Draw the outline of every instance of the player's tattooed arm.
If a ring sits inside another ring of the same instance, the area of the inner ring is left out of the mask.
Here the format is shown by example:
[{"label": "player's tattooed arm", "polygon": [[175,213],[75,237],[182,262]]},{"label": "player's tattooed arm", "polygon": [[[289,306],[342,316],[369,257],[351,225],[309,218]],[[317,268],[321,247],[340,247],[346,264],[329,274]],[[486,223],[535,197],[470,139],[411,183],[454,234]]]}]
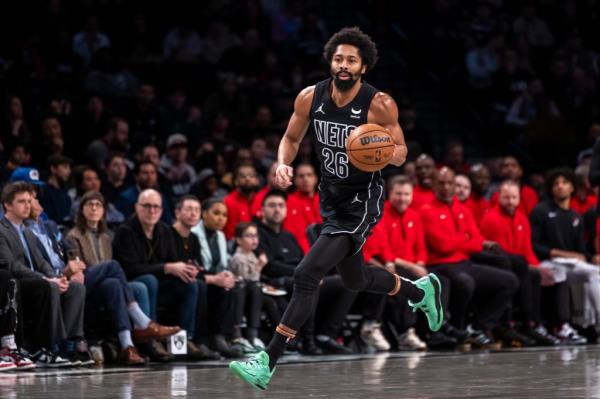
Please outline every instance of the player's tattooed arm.
[{"label": "player's tattooed arm", "polygon": [[403,132],[398,122],[398,109],[396,104],[392,97],[385,93],[379,92],[374,97],[371,103],[368,116],[368,122],[379,124],[388,130],[393,136],[395,144],[395,148],[393,157],[390,163],[396,166],[400,166],[406,161],[407,153],[407,147],[405,143]]}]

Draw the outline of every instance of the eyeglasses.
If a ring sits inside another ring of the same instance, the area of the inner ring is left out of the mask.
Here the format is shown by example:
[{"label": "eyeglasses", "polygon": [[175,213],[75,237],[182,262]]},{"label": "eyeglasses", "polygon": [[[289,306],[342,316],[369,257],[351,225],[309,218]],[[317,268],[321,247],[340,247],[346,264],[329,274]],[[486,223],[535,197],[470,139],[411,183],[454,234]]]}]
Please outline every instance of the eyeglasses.
[{"label": "eyeglasses", "polygon": [[155,204],[151,204],[145,203],[147,204],[139,204],[144,210],[149,211],[157,211],[162,210],[162,206],[160,205]]},{"label": "eyeglasses", "polygon": [[101,202],[95,201],[89,201],[84,204],[84,207],[93,208],[103,208],[104,206]]}]

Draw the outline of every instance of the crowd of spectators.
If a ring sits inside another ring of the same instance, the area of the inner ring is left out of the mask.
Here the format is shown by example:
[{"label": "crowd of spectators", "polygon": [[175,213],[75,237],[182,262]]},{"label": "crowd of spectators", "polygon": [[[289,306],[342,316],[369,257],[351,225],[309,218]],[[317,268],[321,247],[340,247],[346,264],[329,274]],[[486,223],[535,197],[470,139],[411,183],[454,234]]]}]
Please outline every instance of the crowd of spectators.
[{"label": "crowd of spectators", "polygon": [[[385,168],[388,185],[385,215],[364,248],[365,262],[412,279],[434,271],[442,281],[447,319],[440,332],[430,333],[402,299],[349,291],[335,273],[323,279],[316,308],[291,349],[312,355],[374,350],[579,344],[593,341],[600,326],[600,249],[596,221],[598,167],[592,160],[594,142],[600,137],[600,55],[597,42],[600,7],[592,2],[433,1],[425,4],[385,1],[352,7],[314,2],[251,0],[232,4],[213,1],[200,11],[175,2],[169,9],[112,1],[88,1],[76,6],[60,0],[51,0],[32,10],[23,5],[4,5],[0,18],[8,26],[27,20],[0,39],[0,181],[3,209],[0,224],[0,285],[1,307],[13,310],[0,314],[0,369],[68,366],[92,363],[88,343],[102,348],[109,359],[132,365],[173,359],[163,344],[165,338],[185,329],[188,355],[195,360],[237,357],[263,348],[289,299],[295,267],[309,249],[319,229],[318,170],[309,137],[302,143],[295,166],[294,188],[288,192],[277,191],[273,181],[277,146],[291,112],[295,95],[304,87],[328,76],[321,52],[326,39],[342,25],[359,24],[377,41],[382,61],[366,79],[396,97],[410,156],[403,168]],[[427,105],[437,101],[452,117],[437,124],[427,119]],[[346,323],[348,314],[361,316],[358,332]],[[419,92],[434,85],[440,95],[429,98]],[[444,122],[458,127],[448,136]]]}]

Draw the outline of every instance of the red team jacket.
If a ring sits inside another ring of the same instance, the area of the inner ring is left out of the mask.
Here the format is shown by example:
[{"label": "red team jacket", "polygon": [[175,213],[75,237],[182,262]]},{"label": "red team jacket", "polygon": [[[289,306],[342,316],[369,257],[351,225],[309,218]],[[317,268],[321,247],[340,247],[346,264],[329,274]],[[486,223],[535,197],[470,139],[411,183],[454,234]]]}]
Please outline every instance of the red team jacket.
[{"label": "red team jacket", "polygon": [[419,210],[420,207],[434,200],[435,199],[435,195],[432,189],[424,188],[419,185],[415,185],[413,189],[413,198],[412,202],[410,206],[412,209]]},{"label": "red team jacket", "polygon": [[576,212],[581,215],[585,214],[589,209],[596,206],[598,199],[597,195],[592,194],[588,194],[583,202],[579,197],[575,196],[572,197],[570,203],[570,208]]},{"label": "red team jacket", "polygon": [[384,208],[384,214],[381,220],[373,230],[372,234],[367,240],[363,249],[363,254],[366,262],[371,261],[375,256],[384,263],[392,261],[398,258],[414,263],[427,261],[427,252],[422,223],[418,213],[414,210],[409,208],[401,215],[390,203],[386,201]]},{"label": "red team jacket", "polygon": [[296,239],[304,254],[308,252],[310,246],[306,234],[306,229],[310,224],[317,223],[322,223],[320,211],[319,195],[317,192],[311,197],[304,193],[298,192],[294,192],[289,195],[287,201],[287,216],[283,224],[283,228],[289,231]]},{"label": "red team jacket", "polygon": [[483,219],[481,225],[481,231],[485,238],[497,242],[500,247],[509,253],[523,256],[530,265],[539,265],[539,261],[533,251],[531,239],[531,228],[529,220],[527,216],[521,212],[516,212],[512,217],[503,212],[498,204],[489,211]]},{"label": "red team jacket", "polygon": [[471,211],[466,206],[454,198],[450,205],[435,199],[434,200],[420,208],[419,212],[423,225],[427,247],[428,259],[428,264],[458,263],[467,260],[471,254],[482,251],[484,239],[478,229]]},{"label": "red team jacket", "polygon": [[[520,203],[518,209],[525,213],[526,217],[530,215],[532,209],[536,206],[539,201],[538,196],[534,189],[527,185],[522,185],[520,192]],[[491,197],[490,202],[492,206],[496,205],[498,202],[499,192],[495,192]]]},{"label": "red team jacket", "polygon": [[262,218],[262,203],[266,195],[271,189],[272,188],[268,186],[264,186],[260,191],[258,191],[253,199],[251,206],[251,214],[253,217]]},{"label": "red team jacket", "polygon": [[480,197],[476,198],[472,193],[471,195],[464,203],[471,211],[473,215],[478,226],[481,227],[481,222],[486,213],[491,209],[491,205],[488,200],[484,197]]},{"label": "red team jacket", "polygon": [[236,226],[239,222],[250,222],[252,217],[251,206],[256,197],[255,195],[251,201],[247,201],[240,193],[237,189],[228,194],[224,199],[224,202],[228,211],[228,215],[226,224],[224,228],[224,234],[228,240],[233,238]]}]

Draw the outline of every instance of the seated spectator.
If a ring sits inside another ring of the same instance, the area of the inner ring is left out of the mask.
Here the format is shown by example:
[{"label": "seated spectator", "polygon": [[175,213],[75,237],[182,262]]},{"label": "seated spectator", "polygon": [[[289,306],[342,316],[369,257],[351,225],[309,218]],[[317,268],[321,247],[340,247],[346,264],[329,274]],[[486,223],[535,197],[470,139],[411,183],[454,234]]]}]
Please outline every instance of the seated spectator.
[{"label": "seated spectator", "polygon": [[470,166],[465,162],[464,155],[464,147],[462,143],[457,140],[450,140],[445,146],[443,166],[447,166],[454,170],[458,174],[464,174],[469,172]]},{"label": "seated spectator", "polygon": [[479,163],[472,166],[468,175],[471,183],[471,195],[464,203],[472,212],[479,227],[481,222],[481,221],[491,207],[489,202],[486,197],[490,184],[491,178],[489,170],[485,165]]},{"label": "seated spectator", "polygon": [[131,187],[132,184],[130,176],[128,176],[128,169],[127,162],[123,155],[117,154],[113,154],[107,158],[100,190],[108,203],[115,203],[120,194],[127,189]]},{"label": "seated spectator", "polygon": [[196,182],[190,187],[190,194],[196,196],[201,201],[212,198],[224,199],[228,192],[227,190],[221,187],[218,177],[213,169],[206,168],[199,172]]},{"label": "seated spectator", "polygon": [[[25,227],[24,222],[31,214],[33,188],[25,182],[15,182],[5,186],[2,193],[2,201],[6,215],[0,222],[0,264],[19,280],[24,288],[24,308],[32,311],[31,315],[41,315],[36,324],[39,329],[35,330],[33,339],[35,352],[32,357],[38,367],[56,367],[71,366],[73,363],[59,355],[60,346],[83,340],[83,315],[85,300],[85,287],[81,283],[68,280],[65,276],[57,277],[52,265],[45,260],[39,248],[40,243],[33,232]],[[82,269],[80,262],[72,262],[68,267],[76,272]],[[31,308],[34,303],[38,308]],[[43,303],[39,298],[44,298]]]},{"label": "seated spectator", "polygon": [[44,171],[48,165],[47,160],[53,156],[64,156],[64,151],[65,143],[63,135],[63,127],[57,116],[48,116],[42,120],[42,141],[35,146],[33,159],[35,159],[37,166]]},{"label": "seated spectator", "polygon": [[[177,260],[195,265],[199,270],[197,282],[199,288],[198,293],[197,328],[195,336],[188,339],[188,355],[192,358],[200,360],[209,359],[220,359],[220,354],[207,348],[209,344],[208,321],[207,311],[209,307],[213,308],[220,305],[213,300],[209,305],[208,285],[213,285],[217,288],[222,288],[225,292],[221,294],[230,300],[229,304],[233,302],[234,296],[231,290],[234,286],[235,282],[233,274],[227,271],[216,275],[208,274],[202,266],[200,243],[197,236],[190,231],[200,222],[201,204],[197,198],[188,194],[180,198],[177,202],[175,208],[176,221],[172,227],[173,236],[175,240],[175,246],[177,254]],[[225,315],[234,313],[234,309],[220,308],[218,314],[224,319],[228,318]]]},{"label": "seated spectator", "polygon": [[190,337],[194,336],[196,324],[196,312],[198,297],[198,287],[196,283],[198,268],[194,265],[179,261],[176,250],[170,226],[160,221],[163,206],[160,193],[152,189],[146,189],[140,193],[135,208],[135,213],[124,223],[118,228],[113,243],[113,251],[115,260],[119,262],[129,279],[141,282],[147,286],[150,300],[150,319],[157,320],[157,305],[166,306],[177,323],[184,329]]},{"label": "seated spectator", "polygon": [[488,346],[492,344],[491,330],[499,327],[501,319],[518,287],[518,281],[512,273],[485,265],[472,263],[468,256],[498,244],[486,240],[482,237],[476,225],[470,210],[454,198],[455,189],[454,172],[445,166],[437,174],[434,189],[436,197],[432,202],[423,206],[419,211],[424,227],[428,257],[428,271],[443,275],[451,281],[451,288],[449,308],[451,316],[449,322],[455,327],[462,330],[466,325],[467,308],[471,305],[475,308],[476,313],[469,341],[477,346]]},{"label": "seated spectator", "polygon": [[99,49],[109,47],[112,45],[107,35],[99,31],[99,27],[98,18],[95,16],[88,16],[85,26],[83,30],[74,35],[72,44],[73,52],[79,56],[85,66],[89,65],[94,54]]},{"label": "seated spectator", "polygon": [[[500,173],[500,177],[504,180],[512,180],[520,184],[521,188],[520,195],[521,200],[519,204],[519,210],[525,213],[525,215],[530,215],[531,211],[539,201],[538,195],[533,188],[522,181],[523,171],[519,162],[514,156],[506,156],[501,160]],[[492,206],[498,203],[498,192],[495,192],[491,197],[490,202]]]},{"label": "seated spectator", "polygon": [[133,343],[165,338],[179,331],[179,327],[165,327],[151,320],[142,310],[135,298],[133,290],[129,285],[120,264],[112,259],[112,245],[105,214],[106,204],[102,194],[96,191],[90,191],[82,196],[75,219],[75,226],[68,234],[68,238],[74,246],[75,252],[85,265],[84,276],[84,281],[86,288],[86,306],[88,315],[94,313],[101,306],[106,307],[110,314],[114,329],[118,333],[118,337],[121,348],[119,355],[119,362],[125,365],[138,365],[146,363],[145,359],[140,356]]},{"label": "seated spectator", "polygon": [[[292,234],[283,228],[283,222],[286,217],[287,212],[285,191],[273,190],[266,195],[263,201],[263,215],[261,220],[256,220],[259,233],[260,250],[265,252],[268,262],[262,270],[262,279],[274,286],[285,288],[290,295],[293,288],[293,274],[303,257],[302,251]],[[315,314],[311,315],[301,331],[302,339],[302,353],[314,355],[324,352],[342,354],[353,353],[351,349],[338,343],[335,339],[341,328],[344,320],[356,298],[357,293],[345,288],[340,276],[325,276],[319,289],[319,299],[315,301]]]},{"label": "seated spectator", "polygon": [[[424,266],[427,259],[427,254],[422,224],[418,214],[415,210],[409,208],[412,198],[413,186],[406,176],[395,176],[390,182],[388,188],[388,201],[385,203],[383,217],[373,230],[372,234],[367,240],[363,249],[364,260],[369,264],[384,267],[390,271],[408,279],[415,280],[428,274]],[[399,313],[400,317],[394,317],[398,331],[401,335],[398,343],[399,349],[423,350],[428,346],[417,336],[415,328],[417,323],[415,314],[407,306],[403,306],[404,299],[394,300],[397,298],[392,296],[394,313]],[[455,345],[456,341],[440,333],[433,333],[435,341],[445,340],[451,343],[447,345]],[[443,293],[448,292],[444,276],[438,276],[441,280]]]},{"label": "seated spectator", "polygon": [[[5,162],[0,163],[0,184],[3,184],[9,180],[11,175],[17,168],[24,167],[30,163],[31,157],[28,149],[22,144],[17,143],[8,146],[4,143],[4,152],[7,156]],[[3,144],[0,140],[0,151]]]},{"label": "seated spectator", "polygon": [[207,333],[211,335],[211,348],[227,357],[238,357],[242,355],[243,351],[233,346],[227,341],[226,336],[232,337],[236,329],[236,310],[239,303],[235,293],[231,290],[235,284],[235,277],[228,268],[229,256],[227,249],[227,243],[223,231],[228,218],[227,208],[222,200],[214,199],[207,199],[202,204],[202,220],[191,230],[199,241],[201,264],[205,271],[206,293],[210,307],[201,310],[207,321]]},{"label": "seated spectator", "polygon": [[135,180],[135,185],[124,191],[120,194],[115,204],[116,208],[127,218],[134,213],[134,208],[141,192],[150,189],[159,191],[161,198],[161,208],[160,210],[161,220],[166,223],[171,223],[173,216],[168,196],[159,190],[157,168],[155,164],[147,159],[137,164],[134,170]]},{"label": "seated spectator", "polygon": [[47,184],[43,186],[42,193],[40,198],[48,218],[60,224],[66,221],[70,214],[72,200],[68,193],[70,186],[71,170],[72,160],[61,155],[53,156],[48,159],[50,174],[47,180]]},{"label": "seated spectator", "polygon": [[456,197],[461,203],[465,204],[470,197],[471,193],[471,181],[466,175],[462,174],[457,174],[455,177],[455,193]]},{"label": "seated spectator", "polygon": [[570,203],[570,208],[580,215],[584,215],[588,210],[596,207],[598,202],[598,198],[591,186],[589,179],[590,166],[587,164],[581,164],[575,170],[575,190]]},{"label": "seated spectator", "polygon": [[[598,267],[587,262],[583,233],[584,229],[582,217],[570,208],[570,202],[574,189],[574,175],[570,169],[560,168],[549,171],[546,180],[548,195],[548,200],[542,202],[535,207],[530,216],[532,232],[532,244],[536,255],[541,262],[541,267],[546,267],[553,270],[555,282],[562,282],[566,280],[571,290],[573,319],[583,324],[592,325],[598,328],[600,321],[600,275],[598,271]],[[578,344],[587,342],[569,325],[568,320],[557,320],[563,324],[556,327],[555,335],[565,342]],[[591,308],[587,309],[585,304],[589,304]]]},{"label": "seated spectator", "polygon": [[235,169],[234,176],[234,182],[235,190],[231,192],[225,197],[224,202],[227,207],[227,222],[224,229],[225,236],[228,240],[233,238],[235,227],[238,223],[251,221],[252,215],[252,204],[255,199],[258,186],[258,177],[253,166],[247,165],[240,165]]},{"label": "seated spectator", "polygon": [[[497,242],[501,249],[507,252],[513,261],[513,270],[519,279],[520,284],[515,301],[518,305],[523,323],[522,328],[523,333],[532,338],[540,345],[555,345],[561,342],[548,333],[546,329],[541,323],[541,304],[540,285],[550,286],[555,284],[552,270],[548,268],[540,268],[531,243],[531,228],[528,218],[521,212],[516,212],[520,199],[519,195],[520,189],[519,185],[515,182],[508,180],[499,185],[499,202],[486,214],[481,222],[481,232],[486,239]],[[568,304],[562,304],[563,308],[568,306]],[[524,272],[527,267],[530,273]],[[555,312],[556,308],[548,310]]]},{"label": "seated spectator", "polygon": [[294,178],[295,191],[288,195],[287,204],[287,215],[284,221],[284,229],[290,232],[294,237],[300,246],[304,254],[308,252],[310,245],[307,236],[306,230],[311,224],[322,223],[322,218],[320,212],[320,198],[317,191],[318,179],[313,166],[310,164],[301,164],[296,167]]},{"label": "seated spectator", "polygon": [[246,337],[249,345],[256,351],[264,350],[265,346],[258,336],[263,298],[262,287],[260,283],[260,276],[262,268],[266,265],[268,261],[264,252],[257,257],[254,252],[258,249],[259,239],[257,228],[255,224],[251,222],[241,222],[236,227],[234,238],[237,245],[236,251],[230,260],[229,267],[231,271],[235,275],[245,283],[243,306],[238,306],[238,315],[237,320],[240,322],[245,314],[247,322]]},{"label": "seated spectator", "polygon": [[87,149],[87,156],[93,166],[99,170],[103,168],[110,154],[113,153],[126,154],[129,149],[129,125],[127,121],[120,117],[113,117],[110,121],[103,136],[91,142]]},{"label": "seated spectator", "polygon": [[435,199],[435,195],[432,189],[436,173],[436,168],[434,159],[430,156],[426,154],[422,154],[415,160],[416,168],[416,174],[418,182],[414,187],[413,194],[413,200],[410,206],[414,209],[417,210],[425,204],[430,202]]},{"label": "seated spectator", "polygon": [[21,348],[23,341],[23,311],[21,295],[22,288],[9,270],[0,269],[0,308],[2,311],[0,314],[0,372],[16,369],[17,370],[28,370],[36,367],[35,363],[29,358]]},{"label": "seated spectator", "polygon": [[[84,165],[76,168],[75,167],[74,180],[76,191],[76,196],[73,200],[70,215],[68,220],[73,223],[80,207],[81,197],[88,192],[94,192],[99,193],[101,190],[101,181],[96,171],[88,166]],[[123,222],[125,219],[124,215],[119,211],[116,208],[112,203],[108,202],[105,210],[106,222],[110,224],[117,224]]]},{"label": "seated spectator", "polygon": [[179,133],[175,133],[168,137],[166,145],[166,153],[161,157],[159,168],[160,172],[165,176],[168,183],[171,187],[175,198],[188,193],[192,184],[196,179],[196,173],[193,167],[187,162],[188,154],[188,141],[185,135]]}]

